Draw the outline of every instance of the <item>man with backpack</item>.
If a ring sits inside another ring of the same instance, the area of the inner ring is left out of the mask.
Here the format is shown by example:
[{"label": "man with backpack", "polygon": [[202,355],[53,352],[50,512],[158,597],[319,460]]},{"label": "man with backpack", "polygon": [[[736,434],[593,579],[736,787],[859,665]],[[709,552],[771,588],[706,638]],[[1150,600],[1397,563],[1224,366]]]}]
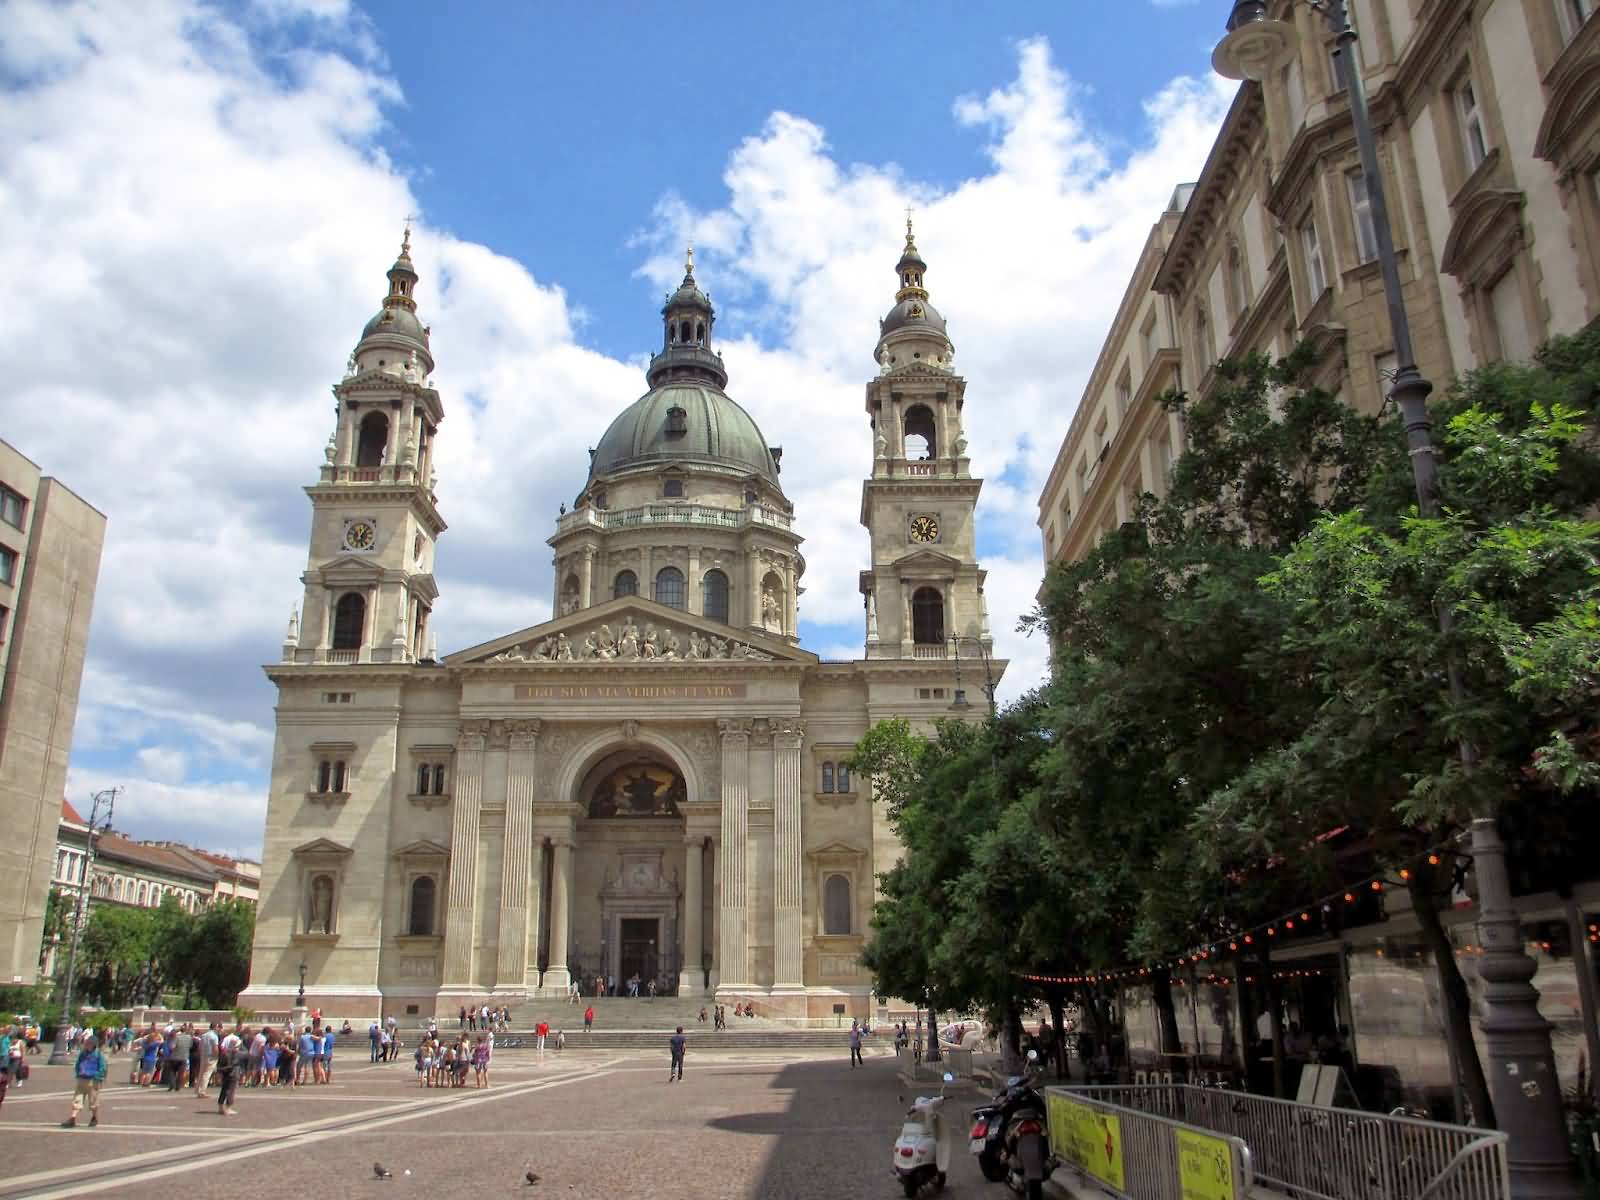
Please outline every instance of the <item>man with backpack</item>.
[{"label": "man with backpack", "polygon": [[98,1124],[98,1099],[100,1086],[106,1076],[108,1065],[93,1033],[84,1037],[74,1065],[75,1088],[72,1103],[71,1114],[62,1127],[71,1128],[77,1126],[77,1115],[80,1108],[88,1108],[90,1117],[89,1124],[92,1128]]},{"label": "man with backpack", "polygon": [[244,1037],[238,1032],[231,1032],[221,1039],[217,1060],[217,1074],[219,1079],[218,1108],[219,1115],[235,1115],[236,1111],[233,1106],[239,1074],[247,1060],[246,1041],[249,1032],[244,1030]]}]

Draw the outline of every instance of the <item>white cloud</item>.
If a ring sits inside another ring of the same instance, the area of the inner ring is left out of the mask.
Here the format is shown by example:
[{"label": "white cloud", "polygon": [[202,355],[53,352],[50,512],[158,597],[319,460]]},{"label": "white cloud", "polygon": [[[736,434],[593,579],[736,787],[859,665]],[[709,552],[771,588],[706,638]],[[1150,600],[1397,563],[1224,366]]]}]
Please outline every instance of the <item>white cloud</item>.
[{"label": "white cloud", "polygon": [[[403,216],[418,204],[385,150],[385,111],[402,99],[364,17],[341,0],[261,0],[234,17],[194,0],[155,0],[134,6],[16,0],[1,4],[0,75],[0,277],[28,281],[27,298],[0,325],[0,354],[15,367],[4,404],[4,435],[110,515],[78,735],[74,795],[101,781],[128,784],[130,811],[155,824],[198,813],[217,830],[258,829],[271,741],[271,690],[256,664],[274,660],[303,567],[310,512],[300,488],[314,479],[333,414],[327,389],[381,295]],[[697,241],[701,278],[718,300],[731,392],[785,450],[783,480],[807,543],[802,618],[827,657],[859,654],[863,614],[855,580],[868,552],[857,509],[872,450],[862,398],[879,318],[891,303],[902,207],[913,203],[934,302],[948,318],[968,384],[966,422],[975,471],[986,477],[979,526],[997,654],[1013,660],[1001,698],[1030,687],[1043,670],[1044,648],[1013,633],[1041,573],[1034,501],[1143,240],[1175,184],[1196,174],[1231,94],[1218,82],[1175,81],[1146,105],[1147,135],[1130,150],[1083,123],[1072,85],[1042,40],[1019,44],[1017,78],[980,96],[952,97],[952,137],[985,137],[986,168],[947,190],[917,180],[916,164],[838,162],[823,129],[800,113],[777,113],[735,148],[699,147],[708,158],[726,154],[724,203],[704,212],[666,194],[634,241],[641,273],[665,287],[677,281],[684,237]],[[422,222],[412,237],[448,415],[438,444],[441,506],[451,527],[440,546],[437,633],[446,652],[546,618],[551,597],[548,537],[558,506],[582,487],[590,444],[643,387],[640,369],[582,345],[583,321],[560,286],[490,248]]]}]

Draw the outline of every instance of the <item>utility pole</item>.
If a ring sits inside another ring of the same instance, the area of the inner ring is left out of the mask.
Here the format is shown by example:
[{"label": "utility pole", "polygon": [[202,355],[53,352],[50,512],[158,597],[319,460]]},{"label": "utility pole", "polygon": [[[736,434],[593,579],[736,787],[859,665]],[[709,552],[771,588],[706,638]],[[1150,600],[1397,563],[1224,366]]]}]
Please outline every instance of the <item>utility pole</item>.
[{"label": "utility pole", "polygon": [[[72,1051],[68,1043],[68,1031],[72,1021],[72,1009],[78,951],[89,893],[92,885],[98,833],[102,826],[109,831],[118,787],[96,792],[92,798],[86,841],[86,858],[84,872],[78,888],[72,923],[72,930],[61,1017],[58,1023],[48,1065],[64,1065],[70,1060]],[[102,805],[104,809],[103,821],[101,815]]]}]

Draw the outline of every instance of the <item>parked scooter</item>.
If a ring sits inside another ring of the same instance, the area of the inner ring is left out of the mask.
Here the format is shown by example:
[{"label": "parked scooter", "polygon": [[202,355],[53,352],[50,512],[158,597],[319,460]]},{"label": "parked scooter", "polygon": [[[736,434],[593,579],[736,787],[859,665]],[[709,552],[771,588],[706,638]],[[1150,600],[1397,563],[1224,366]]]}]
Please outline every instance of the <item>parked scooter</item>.
[{"label": "parked scooter", "polygon": [[[904,1124],[892,1152],[892,1168],[907,1197],[914,1197],[929,1183],[936,1192],[944,1187],[950,1165],[951,1145],[950,1127],[944,1116],[944,1085],[935,1097],[918,1096],[907,1112],[908,1119]],[[947,1071],[942,1077],[945,1086],[954,1081],[955,1075]]]},{"label": "parked scooter", "polygon": [[1036,1200],[1042,1195],[1042,1184],[1052,1171],[1047,1142],[1044,1099],[1038,1088],[1039,1068],[1037,1051],[1029,1050],[1026,1072],[1007,1079],[991,1104],[974,1109],[968,1150],[977,1157],[980,1170],[990,1182],[1006,1182],[1012,1191]]}]

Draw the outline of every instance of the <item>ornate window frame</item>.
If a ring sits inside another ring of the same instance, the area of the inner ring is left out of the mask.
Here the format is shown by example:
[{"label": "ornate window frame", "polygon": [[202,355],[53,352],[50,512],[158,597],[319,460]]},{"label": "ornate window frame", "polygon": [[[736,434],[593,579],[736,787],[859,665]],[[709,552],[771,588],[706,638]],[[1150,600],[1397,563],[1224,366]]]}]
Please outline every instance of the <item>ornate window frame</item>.
[{"label": "ornate window frame", "polygon": [[310,770],[306,798],[310,803],[322,805],[332,808],[344,805],[350,798],[351,763],[357,748],[355,741],[321,741],[310,744]]},{"label": "ornate window frame", "polygon": [[[410,765],[409,782],[411,789],[407,797],[409,803],[427,811],[450,804],[453,794],[455,745],[451,743],[419,744],[409,747]],[[425,790],[420,788],[420,771],[425,766],[430,770],[430,786]],[[443,773],[443,788],[439,790],[433,781],[441,768]]]},{"label": "ornate window frame", "polygon": [[[864,940],[861,901],[869,856],[867,852],[843,842],[833,841],[808,851],[806,856],[810,864],[812,877],[812,893],[815,899],[810,934],[813,939],[827,939],[839,944],[850,943],[858,946]],[[827,934],[824,907],[826,880],[833,875],[843,875],[851,888],[850,928],[853,932],[846,934]]]},{"label": "ornate window frame", "polygon": [[[396,850],[392,856],[397,866],[400,885],[400,933],[396,935],[396,941],[414,950],[438,946],[443,941],[444,905],[448,880],[449,850],[446,846],[428,839],[420,839]],[[425,877],[434,880],[434,909],[430,926],[432,933],[413,933],[412,890],[416,881]]]},{"label": "ornate window frame", "polygon": [[1535,143],[1534,154],[1550,163],[1556,172],[1561,199],[1570,221],[1578,272],[1587,297],[1586,317],[1591,320],[1600,315],[1600,19],[1592,14],[1570,37],[1544,80],[1548,99]]}]

